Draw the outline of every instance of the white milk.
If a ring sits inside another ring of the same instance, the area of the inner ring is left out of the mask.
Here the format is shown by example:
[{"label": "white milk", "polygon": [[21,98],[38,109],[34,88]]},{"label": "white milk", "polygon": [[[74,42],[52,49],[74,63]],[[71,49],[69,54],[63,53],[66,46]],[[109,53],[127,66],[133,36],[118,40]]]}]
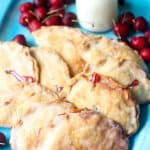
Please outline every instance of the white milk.
[{"label": "white milk", "polygon": [[111,29],[113,22],[113,20],[115,20],[117,16],[118,6],[117,0],[76,0],[76,6],[78,19],[81,26],[86,29],[90,31],[98,32],[102,32]]}]

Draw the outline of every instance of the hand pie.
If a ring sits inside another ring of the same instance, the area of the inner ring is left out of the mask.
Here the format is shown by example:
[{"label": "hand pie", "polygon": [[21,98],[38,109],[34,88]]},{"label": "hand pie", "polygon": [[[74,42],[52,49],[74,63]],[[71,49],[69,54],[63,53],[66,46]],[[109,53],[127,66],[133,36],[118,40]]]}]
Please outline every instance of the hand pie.
[{"label": "hand pie", "polygon": [[12,150],[68,150],[128,150],[128,142],[126,136],[118,124],[111,120],[105,117],[101,114],[95,111],[91,110],[83,109],[84,110],[79,110],[72,105],[66,102],[59,103],[52,103],[48,105],[45,105],[38,107],[20,120],[16,126],[12,128],[11,135],[11,139],[10,141]]},{"label": "hand pie", "polygon": [[[7,90],[12,87],[19,83],[27,83],[38,82],[39,70],[36,62],[35,59],[30,56],[29,48],[18,44],[14,42],[0,42],[0,86],[0,91],[5,90]],[[1,94],[0,96],[2,96]]]},{"label": "hand pie", "polygon": [[12,89],[0,91],[0,126],[11,127],[22,117],[27,114],[34,110],[39,105],[46,104],[59,99],[56,93],[52,92],[51,90],[44,87],[35,83],[33,84],[29,83],[31,84],[20,84],[15,86],[14,85]]},{"label": "hand pie", "polygon": [[96,109],[108,117],[116,121],[121,124],[123,128],[127,133],[127,134],[131,134],[135,132],[137,130],[138,126],[138,117],[139,115],[138,110],[138,106],[134,100],[131,96],[130,91],[126,88],[122,87],[121,85],[114,81],[109,77],[103,76],[104,75],[99,75],[99,79],[100,81],[94,85],[92,80],[93,80],[91,75],[86,75],[84,74],[80,77],[75,78],[77,79],[72,79],[72,83],[70,91],[68,95],[67,99],[75,104],[77,107],[82,108]]},{"label": "hand pie", "polygon": [[123,43],[116,40],[112,40],[108,38],[91,35],[87,35],[83,33],[79,30],[67,27],[61,27],[54,26],[50,27],[44,27],[32,33],[38,45],[46,47],[52,49],[56,50],[64,59],[68,64],[72,72],[73,76],[82,71],[86,63],[90,64],[89,65],[89,72],[95,72],[112,77],[112,78],[125,86],[131,84],[134,80],[138,80],[139,84],[138,86],[132,88],[131,90],[134,97],[138,103],[144,103],[150,101],[150,81],[147,76],[148,69],[139,55],[133,50],[127,46]]},{"label": "hand pie", "polygon": [[[61,57],[61,56],[58,55],[57,52],[53,51],[47,51],[47,49],[45,48],[37,47],[35,48],[31,48],[30,51],[33,57],[37,60],[40,70],[40,83],[45,86],[51,89],[59,94],[62,89],[63,89],[67,82],[68,81],[70,80],[70,74],[69,69],[67,65]],[[63,97],[64,94],[61,93]]]},{"label": "hand pie", "polygon": [[150,81],[147,76],[146,74],[148,70],[146,66],[140,56],[134,51],[123,43],[117,42],[119,41],[109,39],[104,37],[92,37],[88,39],[90,40],[85,40],[81,46],[82,52],[82,57],[89,65],[89,71],[91,72],[95,72],[112,77],[112,78],[125,86],[130,85],[134,80],[138,80],[138,85],[134,87],[134,85],[131,89],[132,93],[134,97],[137,101],[139,103],[143,103],[149,101],[150,101]]},{"label": "hand pie", "polygon": [[40,46],[49,48],[49,50],[54,50],[58,52],[61,55],[68,65],[72,75],[74,75],[82,71],[83,66],[84,68],[85,62],[81,58],[79,54],[80,50],[79,47],[82,40],[87,37],[83,34],[83,33],[76,29],[65,27],[54,26],[52,27],[43,27],[39,29],[41,30],[37,30],[33,32],[33,35],[38,45]]}]

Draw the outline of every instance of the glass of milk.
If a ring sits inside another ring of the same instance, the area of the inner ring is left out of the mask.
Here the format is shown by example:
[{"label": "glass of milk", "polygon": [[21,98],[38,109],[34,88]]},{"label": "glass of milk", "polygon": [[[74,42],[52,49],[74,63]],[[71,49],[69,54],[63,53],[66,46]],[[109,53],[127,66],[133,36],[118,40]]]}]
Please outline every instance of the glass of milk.
[{"label": "glass of milk", "polygon": [[76,0],[76,3],[77,15],[80,25],[84,28],[90,31],[97,32],[103,32],[108,30],[112,28],[113,22],[116,19],[117,15],[118,8],[118,4],[117,0]]}]

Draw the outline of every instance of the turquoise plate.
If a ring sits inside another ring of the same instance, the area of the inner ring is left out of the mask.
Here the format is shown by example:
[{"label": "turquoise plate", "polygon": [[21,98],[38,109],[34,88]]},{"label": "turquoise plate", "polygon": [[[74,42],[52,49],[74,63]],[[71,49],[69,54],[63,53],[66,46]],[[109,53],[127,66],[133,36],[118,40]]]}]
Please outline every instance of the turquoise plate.
[{"label": "turquoise plate", "polygon": [[[18,21],[19,14],[18,7],[19,5],[28,0],[5,0],[2,4],[2,0],[1,0],[0,7],[1,12],[0,15],[0,40],[3,41],[10,41],[15,35],[20,33],[24,34],[27,39],[27,41],[30,45],[34,45],[34,41],[32,37],[30,32],[25,28],[20,25]],[[131,136],[129,140],[130,144],[130,150],[150,150],[150,107],[149,103],[144,105],[140,106],[141,111],[140,116],[140,126],[138,131],[135,135]],[[132,11],[137,16],[144,16],[148,20],[150,25],[150,0],[126,0],[126,5],[120,9],[121,12],[126,11]],[[7,141],[9,141],[10,131],[11,129],[1,127],[0,130],[2,132],[6,135],[7,139]],[[113,38],[117,38],[112,34],[111,30],[110,32],[104,33],[102,35]],[[71,5],[67,10],[75,12],[75,5]],[[10,150],[10,147],[6,146],[4,147],[0,147],[0,150]],[[149,67],[150,69],[150,64]]]}]

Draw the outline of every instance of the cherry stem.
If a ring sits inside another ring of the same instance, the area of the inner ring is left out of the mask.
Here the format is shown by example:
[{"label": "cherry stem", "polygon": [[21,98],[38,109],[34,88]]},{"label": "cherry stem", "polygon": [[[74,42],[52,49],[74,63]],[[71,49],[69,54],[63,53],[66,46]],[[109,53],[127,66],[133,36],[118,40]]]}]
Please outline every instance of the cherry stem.
[{"label": "cherry stem", "polygon": [[126,15],[124,14],[123,16],[122,23],[124,23]]},{"label": "cherry stem", "polygon": [[13,70],[6,70],[5,72],[8,74],[10,74],[15,77],[18,81],[23,82],[22,76],[18,74],[18,73]]},{"label": "cherry stem", "polygon": [[22,82],[26,82],[31,83],[35,81],[35,79],[33,77],[29,76],[22,76],[15,71],[13,70],[6,70],[5,72],[8,74],[10,74],[14,77],[19,81]]},{"label": "cherry stem", "polygon": [[32,11],[30,10],[29,12],[35,17],[37,18],[36,14]]},{"label": "cherry stem", "polygon": [[49,15],[50,15],[55,13],[59,11],[67,8],[68,6],[69,5],[64,5],[63,7],[55,9],[56,10],[51,10],[51,11],[46,14]]},{"label": "cherry stem", "polygon": [[64,15],[58,13],[56,14],[50,15],[45,18],[42,22],[43,23],[44,23],[49,19],[54,16],[58,16],[62,18],[63,16]]}]

